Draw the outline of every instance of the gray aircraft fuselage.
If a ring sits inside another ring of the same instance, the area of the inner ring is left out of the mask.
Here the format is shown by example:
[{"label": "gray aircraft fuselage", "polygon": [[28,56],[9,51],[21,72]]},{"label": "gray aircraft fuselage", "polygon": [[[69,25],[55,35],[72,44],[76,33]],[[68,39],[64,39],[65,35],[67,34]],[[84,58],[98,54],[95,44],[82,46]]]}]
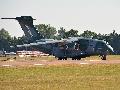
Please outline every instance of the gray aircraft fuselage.
[{"label": "gray aircraft fuselage", "polygon": [[67,39],[61,40],[42,39],[43,37],[36,29],[33,24],[33,20],[36,20],[34,19],[30,16],[20,16],[22,17],[10,18],[1,18],[4,19],[14,19],[18,21],[21,27],[24,32],[26,38],[27,44],[19,45],[17,45],[18,49],[16,50],[19,50],[19,48],[22,48],[22,50],[27,47],[32,47],[36,48],[41,51],[48,54],[53,55],[59,59],[60,60],[64,59],[66,60],[68,58],[72,58],[74,61],[75,59],[80,60],[82,58],[93,55],[97,55],[95,54],[102,56],[102,60],[106,60],[106,56],[108,52],[109,50],[109,52],[113,52],[113,51],[112,47],[105,42],[106,41],[93,39],[78,37],[72,37]]}]

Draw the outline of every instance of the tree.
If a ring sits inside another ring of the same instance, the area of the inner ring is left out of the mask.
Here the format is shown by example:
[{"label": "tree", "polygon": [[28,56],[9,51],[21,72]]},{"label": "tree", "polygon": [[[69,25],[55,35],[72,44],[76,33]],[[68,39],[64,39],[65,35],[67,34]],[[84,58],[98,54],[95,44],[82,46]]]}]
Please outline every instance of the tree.
[{"label": "tree", "polygon": [[65,35],[66,38],[71,37],[77,37],[78,35],[78,31],[76,30],[71,29],[71,30],[66,32]]},{"label": "tree", "polygon": [[36,25],[36,28],[43,37],[47,39],[53,39],[54,38],[56,33],[57,33],[56,28],[52,27],[53,26],[42,24],[38,24],[40,25]]},{"label": "tree", "polygon": [[114,29],[112,34],[111,32],[109,35],[108,41],[109,39],[108,43],[109,42],[112,47],[113,47],[116,54],[120,54],[120,34],[117,34]]},{"label": "tree", "polygon": [[59,31],[58,29],[58,39],[61,39],[67,37],[65,36],[66,30],[62,27],[61,26]]},{"label": "tree", "polygon": [[86,30],[87,31],[83,31],[85,32],[80,35],[81,36],[87,38],[97,38],[97,34],[94,32],[93,32]]},{"label": "tree", "polygon": [[3,27],[0,31],[0,38],[6,39],[11,37],[10,36],[8,32],[9,31],[6,31]]},{"label": "tree", "polygon": [[11,38],[8,32],[3,28],[0,30],[0,50],[5,49],[5,50],[9,49],[10,45],[9,43],[10,43]]}]

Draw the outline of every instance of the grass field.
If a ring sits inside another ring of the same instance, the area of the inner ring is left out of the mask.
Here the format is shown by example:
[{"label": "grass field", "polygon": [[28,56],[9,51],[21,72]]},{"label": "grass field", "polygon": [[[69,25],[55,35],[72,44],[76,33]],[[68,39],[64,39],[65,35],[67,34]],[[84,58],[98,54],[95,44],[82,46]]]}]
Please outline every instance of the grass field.
[{"label": "grass field", "polygon": [[40,67],[22,68],[0,68],[0,90],[119,90],[120,88],[120,65],[84,65],[78,66],[74,65],[70,66],[69,65],[67,66],[61,66],[57,67],[53,66],[49,67]]},{"label": "grass field", "polygon": [[[108,65],[104,64],[100,64],[98,65],[73,65],[55,66],[50,66],[24,67],[1,67],[0,70],[0,90],[120,90],[120,64],[114,64]],[[119,59],[120,61],[119,56],[110,56],[108,57],[112,59],[113,61],[116,57],[118,61]],[[99,58],[95,56],[96,57],[91,57],[92,60],[92,58],[94,59]],[[89,59],[91,58],[86,58]],[[51,61],[51,58],[50,59]]]}]

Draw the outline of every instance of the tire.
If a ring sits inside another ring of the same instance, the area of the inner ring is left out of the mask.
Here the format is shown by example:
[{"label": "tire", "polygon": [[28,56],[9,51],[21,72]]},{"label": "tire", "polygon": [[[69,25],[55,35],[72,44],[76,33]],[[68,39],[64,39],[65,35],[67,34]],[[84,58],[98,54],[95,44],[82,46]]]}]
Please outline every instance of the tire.
[{"label": "tire", "polygon": [[58,57],[58,60],[62,60],[62,58],[60,57]]},{"label": "tire", "polygon": [[81,60],[80,56],[79,58],[78,56],[77,60]]},{"label": "tire", "polygon": [[72,58],[72,60],[81,60],[81,58],[79,57],[76,57]]},{"label": "tire", "polygon": [[67,57],[65,57],[64,60],[67,60]]},{"label": "tire", "polygon": [[75,58],[72,58],[72,60],[75,60]]},{"label": "tire", "polygon": [[102,60],[106,60],[106,55],[102,55],[101,58]]}]

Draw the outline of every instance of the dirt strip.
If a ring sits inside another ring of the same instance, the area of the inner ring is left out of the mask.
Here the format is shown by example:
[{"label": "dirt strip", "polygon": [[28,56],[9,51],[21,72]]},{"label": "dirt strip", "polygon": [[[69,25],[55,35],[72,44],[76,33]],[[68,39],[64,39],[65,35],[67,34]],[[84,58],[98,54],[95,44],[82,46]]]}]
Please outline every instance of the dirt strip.
[{"label": "dirt strip", "polygon": [[74,64],[80,65],[84,65],[88,64],[86,65],[91,64],[120,64],[120,60],[104,60],[106,61],[102,60],[79,60],[81,61],[73,60],[63,60],[65,61],[61,60],[62,61],[56,60],[52,61],[42,60],[38,61],[32,60],[21,60],[23,61],[19,60],[14,60],[12,61],[0,61],[0,67],[17,67],[21,66],[19,67],[30,66],[57,66],[61,65]]}]

